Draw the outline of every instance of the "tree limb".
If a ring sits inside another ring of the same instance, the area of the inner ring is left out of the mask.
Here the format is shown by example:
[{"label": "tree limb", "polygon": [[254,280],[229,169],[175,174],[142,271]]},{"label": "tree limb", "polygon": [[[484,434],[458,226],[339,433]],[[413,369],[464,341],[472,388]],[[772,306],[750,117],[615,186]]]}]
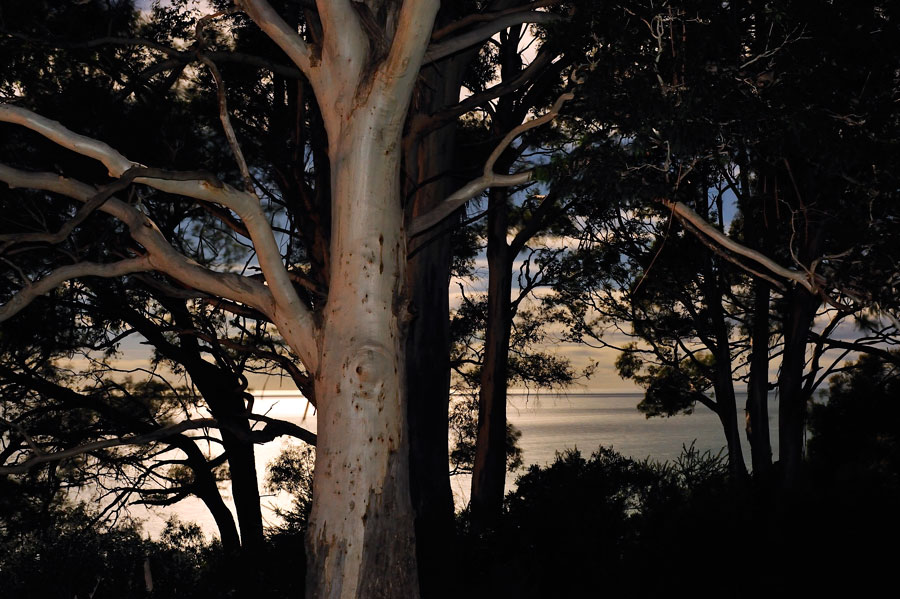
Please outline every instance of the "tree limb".
[{"label": "tree limb", "polygon": [[190,419],[145,434],[91,442],[68,449],[48,454],[44,453],[37,453],[24,462],[11,466],[0,466],[0,475],[7,474],[21,474],[42,463],[53,462],[107,448],[128,445],[141,445],[177,435],[188,430],[216,427],[218,422],[212,418],[204,418],[200,419]]},{"label": "tree limb", "polygon": [[111,263],[99,263],[83,262],[58,268],[36,282],[28,284],[21,290],[13,295],[11,299],[0,307],[0,322],[7,320],[29,305],[34,299],[51,291],[63,283],[72,279],[88,276],[115,277],[135,272],[151,270],[152,266],[148,255]]},{"label": "tree limb", "polygon": [[409,237],[414,237],[435,226],[470,200],[476,197],[490,187],[508,187],[528,183],[533,177],[533,169],[510,175],[500,175],[493,171],[494,165],[501,155],[518,136],[527,131],[542,125],[554,119],[558,114],[565,102],[574,98],[574,93],[568,92],[561,95],[547,113],[539,117],[521,124],[510,131],[497,146],[486,161],[482,176],[471,181],[456,191],[430,211],[413,220],[408,231]]},{"label": "tree limb", "polygon": [[494,35],[510,27],[527,23],[548,23],[560,20],[559,16],[553,13],[537,11],[519,11],[500,16],[481,26],[442,42],[434,43],[429,46],[425,55],[424,64],[432,63],[489,39]]},{"label": "tree limb", "polygon": [[313,57],[310,48],[300,36],[298,32],[288,25],[266,0],[237,0],[236,2],[270,39],[277,44],[308,79],[312,80],[314,74]]},{"label": "tree limb", "polygon": [[689,222],[696,230],[708,237],[727,250],[751,260],[784,279],[799,284],[813,294],[818,293],[818,282],[810,279],[810,275],[783,267],[761,253],[739,243],[709,223],[701,216],[682,202],[663,199],[660,201],[669,208],[681,220]]},{"label": "tree limb", "polygon": [[448,35],[475,23],[480,23],[493,20],[507,15],[527,11],[532,11],[538,8],[543,8],[559,4],[562,0],[539,0],[524,6],[518,6],[504,10],[482,13],[474,13],[453,22],[433,32],[431,38],[434,43]]}]

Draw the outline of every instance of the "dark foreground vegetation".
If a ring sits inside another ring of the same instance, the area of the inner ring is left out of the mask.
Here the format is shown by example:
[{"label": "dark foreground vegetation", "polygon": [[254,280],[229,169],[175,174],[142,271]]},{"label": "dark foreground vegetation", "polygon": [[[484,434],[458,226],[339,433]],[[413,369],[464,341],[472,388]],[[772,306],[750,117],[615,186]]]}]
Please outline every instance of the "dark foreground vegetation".
[{"label": "dark foreground vegetation", "polygon": [[[810,415],[811,432],[804,484],[789,493],[767,480],[733,480],[724,455],[702,454],[689,446],[675,462],[635,461],[602,446],[588,458],[575,450],[566,451],[547,467],[531,466],[506,499],[504,513],[496,530],[475,533],[467,510],[460,513],[446,597],[572,597],[617,596],[772,597],[791,592],[865,595],[889,581],[895,560],[889,544],[900,531],[900,417],[896,400],[899,382],[895,369],[875,360],[862,360],[848,373],[832,378],[828,399],[816,405]],[[268,530],[260,578],[251,581],[240,563],[229,562],[218,540],[207,541],[197,526],[172,520],[157,540],[147,540],[137,524],[127,522],[98,531],[87,507],[50,504],[38,511],[25,489],[2,488],[0,522],[0,582],[4,597],[54,598],[89,597],[299,597],[303,591],[303,534],[310,501],[302,456],[287,454],[270,469],[270,481],[298,497],[282,528]]]}]

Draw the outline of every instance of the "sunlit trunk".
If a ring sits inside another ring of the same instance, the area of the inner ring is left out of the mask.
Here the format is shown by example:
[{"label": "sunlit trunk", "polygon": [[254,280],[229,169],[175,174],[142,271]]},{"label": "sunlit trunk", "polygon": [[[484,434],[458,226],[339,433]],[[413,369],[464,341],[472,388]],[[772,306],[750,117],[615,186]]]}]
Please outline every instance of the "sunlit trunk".
[{"label": "sunlit trunk", "polygon": [[401,296],[406,253],[399,196],[399,127],[386,127],[375,110],[356,115],[342,138],[331,145],[333,200],[329,299],[324,311],[315,386],[319,403],[317,452],[314,482],[314,503],[309,525],[307,596],[335,598],[418,597],[418,589],[408,468],[408,443],[404,365],[406,308]]}]

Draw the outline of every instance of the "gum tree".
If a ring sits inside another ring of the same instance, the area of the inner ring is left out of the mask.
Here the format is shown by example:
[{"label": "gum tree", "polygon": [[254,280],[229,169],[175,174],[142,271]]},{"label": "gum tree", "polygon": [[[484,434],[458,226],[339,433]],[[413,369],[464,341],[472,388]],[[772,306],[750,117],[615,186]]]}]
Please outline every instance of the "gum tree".
[{"label": "gum tree", "polygon": [[[272,323],[312,381],[319,411],[314,496],[308,536],[308,595],[335,597],[414,597],[418,595],[409,482],[405,356],[408,325],[407,232],[421,230],[440,221],[464,200],[493,187],[527,183],[530,172],[500,176],[489,170],[416,218],[405,216],[401,181],[402,139],[408,111],[422,66],[466,49],[510,26],[549,19],[548,13],[533,10],[546,1],[511,10],[504,5],[459,21],[452,34],[428,46],[439,7],[437,0],[393,0],[300,2],[288,20],[264,0],[244,0],[213,17],[242,10],[296,68],[313,93],[327,142],[325,153],[330,174],[328,217],[331,229],[322,237],[326,290],[286,265],[277,235],[259,194],[264,193],[245,159],[231,123],[223,83],[210,54],[204,55],[199,25],[194,58],[208,68],[218,86],[221,120],[243,184],[234,187],[205,172],[161,170],[136,163],[108,144],[26,108],[27,100],[14,97],[0,106],[0,121],[31,130],[49,141],[103,165],[113,181],[92,181],[92,176],[0,165],[0,178],[11,187],[29,188],[84,203],[74,219],[79,222],[99,211],[123,224],[133,242],[129,252],[116,260],[84,261],[21,273],[25,284],[0,306],[0,320],[11,318],[38,296],[82,277],[119,277],[150,270],[236,309],[249,309]],[[209,205],[253,247],[261,277],[204,267],[177,249],[140,205],[116,197],[129,183]]]}]

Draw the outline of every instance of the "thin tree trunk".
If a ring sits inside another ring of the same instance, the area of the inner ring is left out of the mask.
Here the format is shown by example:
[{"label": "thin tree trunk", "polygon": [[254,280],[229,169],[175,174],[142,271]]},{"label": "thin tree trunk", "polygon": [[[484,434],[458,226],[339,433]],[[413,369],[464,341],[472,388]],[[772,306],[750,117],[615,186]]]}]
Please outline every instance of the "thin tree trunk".
[{"label": "thin tree trunk", "polygon": [[502,189],[491,189],[489,196],[488,236],[487,255],[489,271],[488,294],[488,310],[486,323],[484,355],[481,374],[478,427],[471,493],[471,509],[475,526],[484,529],[492,527],[500,516],[504,492],[506,468],[506,413],[509,343],[512,314],[510,300],[512,275],[510,249],[506,240],[508,230],[507,191]]},{"label": "thin tree trunk", "polygon": [[769,430],[768,397],[769,341],[770,336],[769,315],[769,284],[758,279],[754,284],[753,292],[754,296],[753,303],[750,370],[748,385],[746,434],[750,444],[753,473],[757,478],[768,479],[772,466],[772,454]]},{"label": "thin tree trunk", "polygon": [[[729,466],[732,475],[738,479],[744,479],[747,475],[737,420],[737,412],[732,369],[730,337],[721,300],[721,293],[713,293],[711,288],[707,293],[707,305],[713,325],[716,340],[714,349],[715,365],[714,386],[716,393],[717,414],[722,424],[727,443]],[[716,291],[720,291],[723,286],[722,276],[711,273],[711,279],[718,282]]]},{"label": "thin tree trunk", "polygon": [[803,384],[806,361],[806,351],[808,334],[820,301],[804,289],[796,287],[790,295],[784,319],[784,345],[781,372],[779,379],[779,459],[784,487],[791,488],[798,484],[802,471],[806,418],[807,398],[803,392]]}]

